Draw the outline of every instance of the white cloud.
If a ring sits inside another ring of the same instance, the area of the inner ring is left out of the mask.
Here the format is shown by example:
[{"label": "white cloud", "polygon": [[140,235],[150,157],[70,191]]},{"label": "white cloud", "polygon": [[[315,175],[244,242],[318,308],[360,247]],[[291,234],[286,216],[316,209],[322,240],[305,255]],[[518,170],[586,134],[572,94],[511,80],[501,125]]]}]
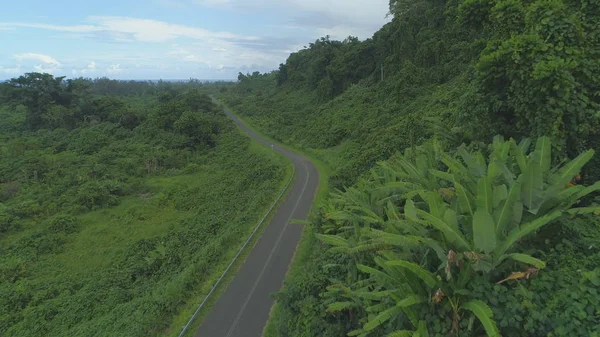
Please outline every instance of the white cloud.
[{"label": "white cloud", "polygon": [[[329,35],[334,39],[343,39],[350,35],[365,39],[370,36],[386,22],[388,0],[162,0],[150,0],[158,8],[186,6],[186,10],[202,10],[198,5],[232,11],[234,16],[241,15],[248,16],[258,12],[271,18],[255,23],[251,33],[241,24],[232,25],[237,31],[221,31],[194,24],[186,25],[158,20],[120,16],[92,16],[62,25],[33,22],[0,22],[0,32],[8,29],[16,30],[16,34],[29,34],[33,29],[59,33],[59,37],[85,39],[90,49],[80,50],[75,43],[59,48],[64,54],[55,54],[61,62],[47,55],[30,53],[17,55],[22,71],[37,69],[55,71],[61,69],[79,75],[93,72],[118,77],[167,76],[175,73],[177,67],[181,67],[179,74],[203,73],[207,76],[234,76],[239,71],[269,71],[285,60],[288,54],[324,35]],[[109,49],[97,41],[126,42],[113,44]],[[12,69],[9,62],[6,68],[0,68],[0,73],[5,73]],[[43,20],[32,16],[32,20]]]},{"label": "white cloud", "polygon": [[95,24],[91,25],[82,25],[64,26],[35,23],[0,23],[0,27],[12,28],[19,27],[35,28],[66,32],[75,33],[91,33],[102,34],[99,36],[111,39],[124,41],[128,38],[144,42],[164,42],[180,38],[187,38],[199,40],[221,39],[232,40],[258,40],[259,38],[255,36],[238,35],[228,32],[216,32],[201,28],[169,23],[157,20],[115,16],[93,16],[87,19]]},{"label": "white cloud", "polygon": [[[328,29],[332,30],[330,35],[334,38],[342,39],[350,35],[357,36],[364,39],[369,37],[386,22],[390,20],[386,16],[389,10],[389,0],[288,0],[284,1],[278,0],[196,0],[197,3],[203,6],[243,11],[252,10],[262,11],[266,8],[282,10],[286,13],[284,17],[289,17],[289,23],[278,26],[282,28],[304,30],[308,28],[312,28],[320,32]],[[345,26],[344,30],[332,29],[337,26]],[[338,33],[347,35],[337,35]]]},{"label": "white cloud", "polygon": [[[23,63],[30,64],[33,70],[37,72],[54,74],[55,72],[60,71],[62,67],[61,63],[52,57],[44,54],[30,53],[24,53],[20,54],[17,54],[13,56],[19,63],[19,69]],[[33,64],[27,61],[33,61],[40,62],[42,63]]]},{"label": "white cloud", "polygon": [[124,70],[120,68],[120,64],[112,64],[114,65],[110,65],[106,70],[109,74],[118,74],[122,72]]},{"label": "white cloud", "polygon": [[20,54],[14,55],[14,58],[21,62],[25,60],[35,60],[48,64],[56,66],[60,66],[60,63],[55,59],[47,55],[42,54],[30,53],[22,53],[24,54]]},{"label": "white cloud", "polygon": [[39,64],[35,65],[34,64],[33,69],[36,71],[34,72],[45,73],[53,74],[57,71],[61,69],[60,68],[55,66],[51,66]]},{"label": "white cloud", "polygon": [[81,75],[95,72],[97,68],[96,62],[94,61],[90,61],[87,66],[81,69],[72,69],[72,74],[75,75]]}]

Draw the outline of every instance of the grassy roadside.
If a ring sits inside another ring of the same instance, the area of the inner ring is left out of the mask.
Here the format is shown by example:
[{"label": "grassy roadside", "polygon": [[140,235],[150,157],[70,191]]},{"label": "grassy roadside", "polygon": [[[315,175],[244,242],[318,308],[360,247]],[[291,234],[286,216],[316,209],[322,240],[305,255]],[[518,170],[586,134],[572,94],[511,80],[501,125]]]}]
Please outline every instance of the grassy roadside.
[{"label": "grassy roadside", "polygon": [[[262,232],[266,227],[275,213],[275,211],[286,198],[293,184],[291,182],[262,224],[249,244],[240,255],[238,259],[226,276],[222,280],[220,284],[205,305],[189,328],[184,336],[193,336],[205,317],[233,279],[237,272],[260,237]],[[195,311],[200,303],[210,291],[216,282],[238,251],[238,249],[228,251],[221,262],[203,285],[190,298],[179,313],[173,320],[170,330],[164,332],[162,335],[166,337],[177,337],[183,328]],[[251,139],[250,147],[252,152],[257,152],[285,166],[285,174],[277,191],[281,191],[292,178],[294,173],[292,163],[285,158],[282,154],[270,150],[255,140]],[[263,214],[249,225],[248,230],[248,236],[258,221],[262,218]]]},{"label": "grassy roadside", "polygon": [[[299,245],[287,275],[286,274],[286,279],[292,279],[304,272],[302,267],[311,256],[312,249],[316,243],[316,239],[310,226],[305,226]],[[281,315],[279,303],[276,301],[271,310],[270,317],[263,331],[262,337],[282,337],[278,334],[277,327],[281,319]]]},{"label": "grassy roadside", "polygon": [[[265,139],[282,147],[287,148],[303,155],[312,161],[319,171],[319,184],[309,218],[314,215],[318,207],[327,197],[329,193],[328,179],[331,173],[331,168],[318,157],[315,152],[309,149],[303,149],[279,142],[257,129],[245,119],[223,103],[221,103],[224,107],[241,120],[255,133]],[[301,239],[285,279],[294,277],[303,272],[301,267],[310,256],[311,250],[314,245],[316,240],[310,227],[305,225]],[[271,310],[270,317],[263,332],[263,337],[278,337],[276,328],[281,317],[279,303],[276,301]]]},{"label": "grassy roadside", "polygon": [[332,171],[330,167],[311,149],[302,148],[297,146],[282,143],[276,140],[272,137],[257,129],[245,118],[237,113],[231,108],[219,101],[220,104],[243,122],[251,130],[262,138],[269,140],[270,142],[298,153],[311,160],[319,172],[319,184],[313,205],[313,212],[317,204],[327,196],[328,192],[329,192],[328,179]]}]

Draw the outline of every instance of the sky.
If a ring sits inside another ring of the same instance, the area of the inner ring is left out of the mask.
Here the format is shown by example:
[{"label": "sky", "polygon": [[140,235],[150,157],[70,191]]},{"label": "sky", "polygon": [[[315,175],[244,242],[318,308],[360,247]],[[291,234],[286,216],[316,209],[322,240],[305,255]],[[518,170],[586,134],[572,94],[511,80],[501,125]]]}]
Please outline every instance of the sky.
[{"label": "sky", "polygon": [[26,72],[46,72],[58,76],[95,78],[105,76],[117,79],[236,79],[239,72],[268,71],[275,69],[293,52],[326,35],[341,40],[351,35],[362,40],[368,38],[389,20],[387,16],[389,0],[94,0],[16,0],[7,2],[0,13],[0,80],[16,77]]}]

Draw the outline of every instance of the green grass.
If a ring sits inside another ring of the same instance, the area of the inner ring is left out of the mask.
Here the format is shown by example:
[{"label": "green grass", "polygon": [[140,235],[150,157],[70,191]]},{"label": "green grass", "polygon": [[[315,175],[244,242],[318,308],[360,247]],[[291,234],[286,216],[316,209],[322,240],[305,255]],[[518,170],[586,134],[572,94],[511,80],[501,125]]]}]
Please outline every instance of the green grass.
[{"label": "green grass", "polygon": [[[304,272],[303,266],[308,263],[312,255],[312,251],[316,243],[317,242],[313,232],[309,226],[305,226],[302,237],[291,265],[286,278],[292,279]],[[271,310],[270,317],[263,331],[262,337],[282,337],[278,334],[277,327],[281,318],[281,308],[277,300]]]},{"label": "green grass", "polygon": [[[111,262],[114,252],[122,250],[140,240],[153,238],[166,232],[175,224],[193,215],[192,211],[179,211],[173,208],[159,209],[152,200],[137,196],[125,197],[120,205],[109,209],[95,211],[78,216],[84,228],[75,235],[70,243],[64,246],[64,253],[49,258],[65,267],[64,272],[81,273],[107,267]],[[195,175],[162,179],[164,185],[185,178],[186,181],[199,183],[203,174],[199,174],[197,178]]]},{"label": "green grass", "polygon": [[[238,270],[243,264],[254,245],[260,237],[262,232],[269,223],[279,205],[285,200],[293,184],[288,184],[293,177],[294,172],[292,164],[281,154],[271,150],[254,140],[251,140],[251,147],[254,152],[263,154],[264,156],[285,166],[285,173],[284,177],[281,181],[278,191],[286,189],[273,208],[267,216],[248,245],[240,255],[235,263],[206,303],[188,329],[184,336],[193,336],[212,307],[218,300],[229,284],[234,278]],[[223,260],[208,277],[208,279],[200,289],[190,296],[190,300],[185,304],[179,314],[173,319],[172,329],[165,331],[164,336],[174,337],[179,335],[183,327],[189,320],[199,305],[204,299],[223,272],[238,252],[239,247],[228,251]],[[260,219],[256,219],[255,226]]]},{"label": "green grass", "polygon": [[[53,169],[67,167],[65,173],[89,169],[96,160],[96,154],[75,156],[66,151],[45,156],[52,162],[46,184],[24,181],[18,194],[0,207],[37,215],[19,219],[19,230],[0,236],[0,275],[0,331],[1,335],[28,336],[56,335],[67,336],[176,336],[240,247],[290,179],[293,167],[282,155],[242,136],[232,127],[224,134],[219,136],[217,148],[209,151],[192,153],[182,151],[178,168],[169,169],[154,175],[129,176],[121,166],[115,165],[106,170],[131,186],[121,195],[113,195],[115,202],[89,210],[75,202],[67,203],[68,210],[62,210],[60,200],[67,197],[74,201],[82,190],[77,186],[61,189],[56,181],[64,176],[54,174]],[[76,227],[64,231],[53,229],[50,221],[57,209],[60,215],[76,219]],[[112,142],[110,149],[127,149],[138,155],[134,137]],[[212,299],[213,303],[236,271],[232,271]],[[132,157],[104,149],[103,155]],[[24,156],[38,157],[34,151],[46,150],[26,149]],[[7,173],[9,165],[0,166]],[[84,172],[73,176],[87,176]],[[67,162],[74,157],[78,162]]]},{"label": "green grass", "polygon": [[314,210],[314,205],[318,205],[320,201],[324,200],[329,192],[328,178],[332,173],[332,169],[320,155],[318,150],[304,147],[297,145],[286,144],[276,140],[267,134],[253,126],[252,122],[237,113],[231,108],[226,105],[221,101],[220,102],[223,106],[243,122],[248,128],[261,137],[268,140],[273,143],[298,153],[306,157],[312,161],[319,173],[319,184],[313,207]]}]

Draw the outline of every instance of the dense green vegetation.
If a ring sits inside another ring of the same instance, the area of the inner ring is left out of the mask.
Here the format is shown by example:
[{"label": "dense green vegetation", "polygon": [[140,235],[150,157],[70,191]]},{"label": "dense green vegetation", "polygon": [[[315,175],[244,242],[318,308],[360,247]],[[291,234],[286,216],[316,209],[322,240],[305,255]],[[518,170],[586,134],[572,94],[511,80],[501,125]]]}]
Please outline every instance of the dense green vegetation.
[{"label": "dense green vegetation", "polygon": [[313,218],[299,257],[281,293],[268,330],[268,336],[518,336],[600,336],[600,224],[595,203],[600,177],[600,155],[593,156],[600,148],[600,2],[589,0],[392,0],[389,7],[393,20],[364,42],[351,37],[341,42],[324,37],[292,55],[277,70],[266,74],[240,74],[238,84],[212,88],[226,103],[273,138],[299,147],[328,163],[334,172],[329,181],[335,191]]},{"label": "dense green vegetation", "polygon": [[1,84],[2,105],[0,112],[0,324],[0,336],[156,336],[177,334],[179,326],[170,331],[174,317],[188,304],[197,304],[200,290],[210,286],[282,188],[286,165],[282,158],[243,137],[210,98],[198,90],[199,82],[180,84],[56,78],[50,75],[31,73]]}]

